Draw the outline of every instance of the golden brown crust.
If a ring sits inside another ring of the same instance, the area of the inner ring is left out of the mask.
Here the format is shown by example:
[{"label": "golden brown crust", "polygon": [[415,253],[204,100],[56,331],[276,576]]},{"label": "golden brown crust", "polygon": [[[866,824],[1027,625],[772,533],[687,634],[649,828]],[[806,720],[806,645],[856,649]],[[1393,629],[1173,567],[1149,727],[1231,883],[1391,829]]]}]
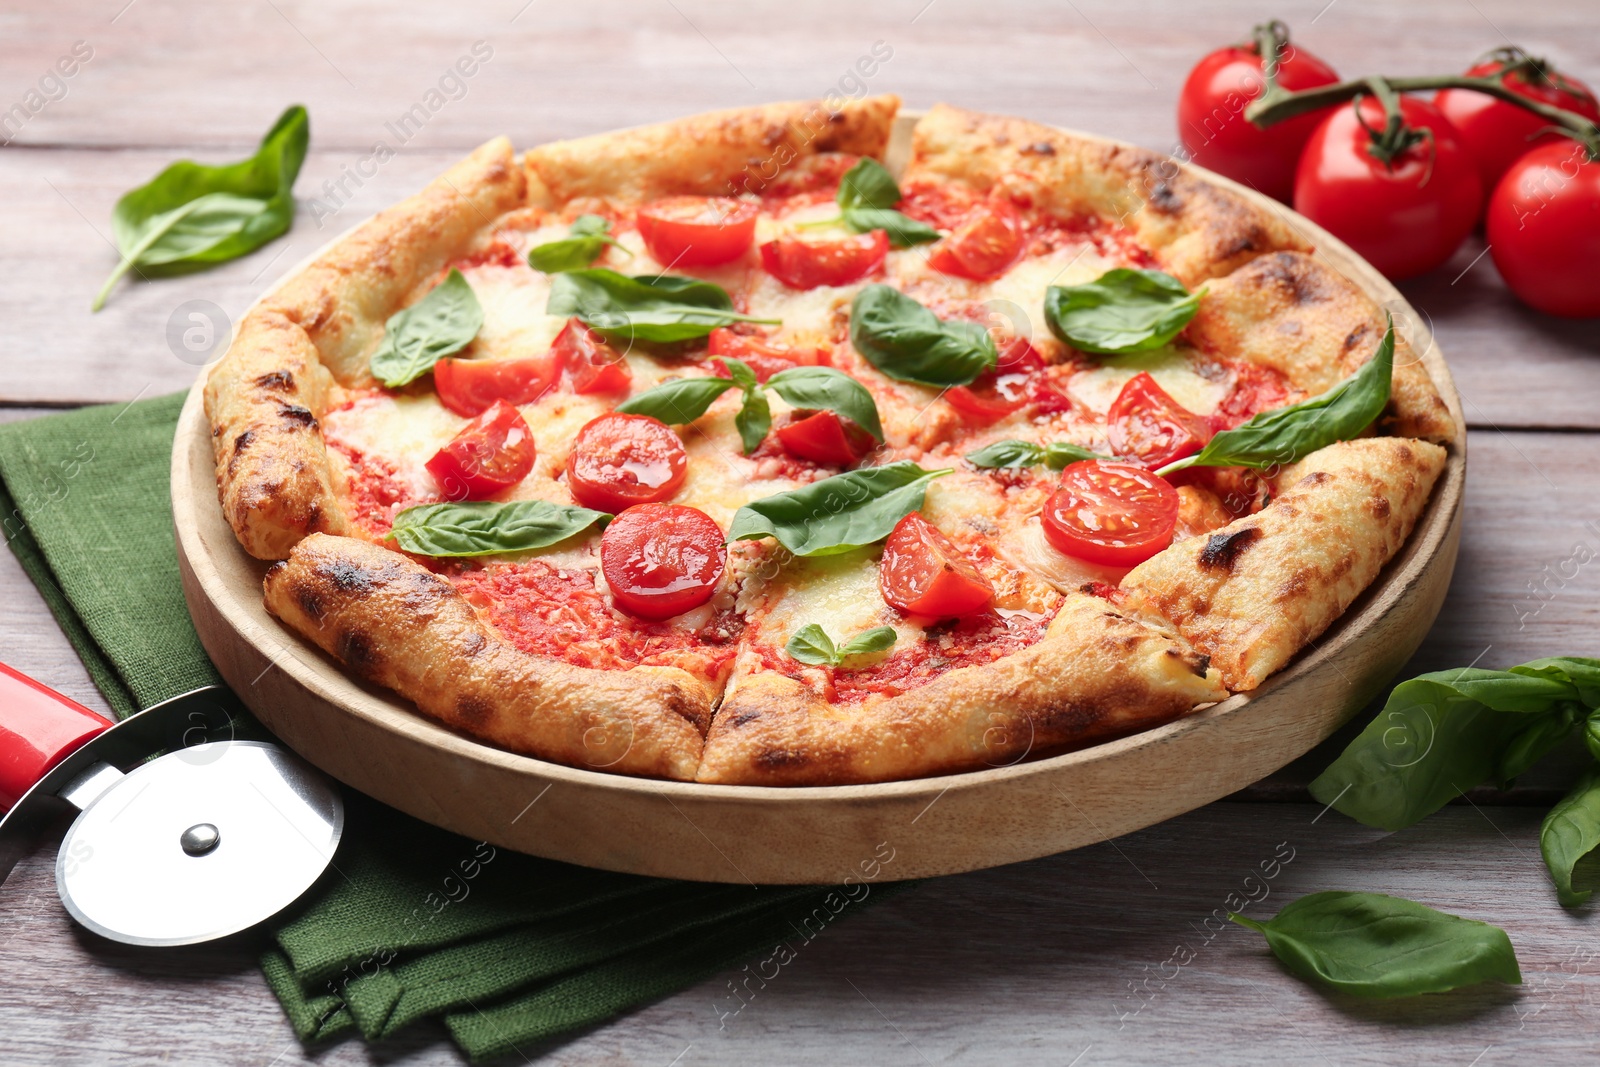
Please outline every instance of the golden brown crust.
[{"label": "golden brown crust", "polygon": [[1167,270],[1190,286],[1227,273],[1260,254],[1281,249],[1309,249],[1280,218],[1233,193],[1196,177],[1171,158],[1138,148],[1082,138],[1039,123],[936,105],[918,122],[914,135],[912,157],[903,177],[907,182],[923,175],[959,180],[983,191],[999,183],[1022,183],[1035,203],[1064,218],[1096,214],[1127,226]]},{"label": "golden brown crust", "polygon": [[392,689],[447,725],[510,750],[577,767],[680,780],[693,779],[712,703],[702,683],[674,668],[638,668],[627,671],[593,670],[523,653],[500,639],[447,580],[401,555],[363,541],[318,534],[299,542],[287,560],[270,569],[264,581],[265,604],[275,616],[326,651],[362,680]]},{"label": "golden brown crust", "polygon": [[1316,638],[1343,613],[1401,547],[1421,513],[1446,460],[1446,450],[1429,442],[1382,437],[1335,443],[1284,470],[1277,481],[1281,494],[1265,509],[1214,532],[1176,544],[1132,570],[1121,583],[1130,610],[1165,617],[1219,668],[1230,690],[1252,690]]},{"label": "golden brown crust", "polygon": [[819,101],[783,103],[696,115],[664,123],[538,146],[524,154],[531,197],[553,207],[579,197],[606,197],[639,201],[670,195],[735,195],[759,191],[797,157],[827,151],[882,157],[900,100],[892,94],[843,101],[835,111]]},{"label": "golden brown crust", "polygon": [[[1276,368],[1296,387],[1311,395],[1323,392],[1364,364],[1374,353],[1385,328],[1384,311],[1353,282],[1327,264],[1304,253],[1287,251],[1262,256],[1212,283],[1186,333],[1192,342],[1207,352]],[[1398,330],[1391,403],[1376,427],[1383,433],[1440,442],[1456,440],[1457,423],[1421,360]]]},{"label": "golden brown crust", "polygon": [[701,782],[758,785],[826,785],[888,781],[1015,763],[1033,752],[1083,743],[1159,725],[1226,696],[1216,672],[1180,638],[1121,615],[1100,599],[1076,593],[1068,597],[1042,642],[993,663],[950,671],[916,690],[847,707],[834,707],[793,679],[770,671],[746,676],[731,689],[714,719],[697,778]]}]

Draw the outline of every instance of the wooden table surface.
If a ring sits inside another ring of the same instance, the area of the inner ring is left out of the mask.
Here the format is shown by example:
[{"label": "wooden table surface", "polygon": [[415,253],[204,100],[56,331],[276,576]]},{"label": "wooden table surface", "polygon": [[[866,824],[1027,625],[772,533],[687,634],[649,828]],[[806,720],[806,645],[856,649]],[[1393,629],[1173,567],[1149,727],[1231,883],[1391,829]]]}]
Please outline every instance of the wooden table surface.
[{"label": "wooden table surface", "polygon": [[[879,40],[894,50],[866,88],[899,93],[914,108],[945,100],[1172,148],[1177,89],[1195,59],[1271,14],[1289,21],[1299,41],[1347,74],[1455,71],[1485,50],[1514,40],[1592,82],[1600,78],[1593,2],[1296,0],[1268,9],[1245,3],[959,0],[792,4],[508,0],[422,5],[255,0],[220,6],[150,0],[30,1],[0,13],[0,112],[21,101],[80,40],[93,54],[69,80],[43,82],[44,107],[0,132],[5,234],[0,243],[0,420],[184,389],[198,372],[167,344],[168,320],[184,300],[209,299],[235,318],[268,281],[335,233],[415,189],[476,143],[503,132],[522,145],[732,105],[854,91],[847,70]],[[820,938],[737,1015],[728,1016],[724,975],[559,1046],[523,1051],[558,1063],[907,1063],[1145,1064],[1158,1062],[1494,1065],[1593,1062],[1600,1019],[1600,939],[1589,916],[1557,908],[1536,850],[1539,815],[1582,755],[1558,752],[1510,794],[1480,794],[1399,835],[1369,831],[1310,802],[1303,785],[1336,753],[1338,739],[1243,794],[1121,840],[1034,862],[927,883]],[[1471,429],[1465,536],[1451,596],[1412,669],[1511,664],[1542,655],[1597,653],[1600,564],[1565,565],[1600,556],[1600,342],[1595,323],[1542,318],[1512,301],[1475,239],[1444,269],[1402,287],[1431,324],[1456,376]],[[248,940],[193,950],[131,951],[74,929],[56,900],[48,848],[21,866],[0,893],[0,1059],[7,1063],[460,1063],[442,1030],[427,1024],[376,1050],[355,1041],[302,1051],[258,973]],[[1385,1004],[1326,995],[1285,976],[1253,933],[1204,920],[1282,849],[1294,854],[1250,913],[1260,916],[1301,894],[1334,887],[1392,892],[1508,928],[1526,983]],[[256,254],[206,274],[118,288],[105,312],[91,317],[88,302],[117,258],[107,236],[114,199],[179,155],[219,162],[244,155],[284,105],[307,104],[313,130],[294,231]],[[0,657],[94,707],[105,705],[11,556],[0,553]],[[404,141],[391,128],[478,41],[493,55]],[[349,177],[380,140],[397,153],[373,173]],[[1168,963],[1180,945],[1195,957],[1183,968]]]}]

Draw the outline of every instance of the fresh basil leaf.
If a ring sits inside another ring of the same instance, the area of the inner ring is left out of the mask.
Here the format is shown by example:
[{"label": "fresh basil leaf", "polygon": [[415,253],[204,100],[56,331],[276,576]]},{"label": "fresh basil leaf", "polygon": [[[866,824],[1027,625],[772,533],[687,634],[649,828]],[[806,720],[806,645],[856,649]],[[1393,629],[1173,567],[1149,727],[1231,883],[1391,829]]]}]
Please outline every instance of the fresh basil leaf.
[{"label": "fresh basil leaf", "polygon": [[1515,673],[1534,674],[1554,678],[1572,686],[1577,692],[1577,699],[1587,708],[1600,708],[1600,659],[1581,657],[1551,657],[1528,662],[1512,669]]},{"label": "fresh basil leaf", "polygon": [[893,247],[904,248],[939,240],[942,236],[938,230],[923,222],[911,218],[896,210],[884,208],[844,208],[841,217],[847,228],[857,233],[865,233],[880,229],[885,230]]},{"label": "fresh basil leaf", "polygon": [[461,350],[475,338],[483,322],[482,308],[471,287],[459,270],[452,268],[446,278],[415,304],[396,313],[387,320],[385,334],[370,362],[371,374],[386,386],[394,388],[406,385],[432,370],[438,360]]},{"label": "fresh basil leaf", "polygon": [[1594,883],[1580,877],[1575,882],[1575,868],[1600,845],[1600,768],[1591,767],[1560,802],[1555,805],[1543,820],[1540,837],[1541,852],[1557,890],[1559,902],[1565,907],[1575,907],[1586,903],[1595,887]]},{"label": "fresh basil leaf", "polygon": [[832,368],[817,366],[799,366],[779,372],[771,377],[766,384],[786,402],[796,409],[832,411],[849,419],[881,443],[885,438],[876,404],[870,392],[859,382],[847,374]]},{"label": "fresh basil leaf", "polygon": [[712,376],[703,376],[670,380],[659,384],[625,401],[614,409],[617,413],[649,416],[669,425],[689,424],[704,415],[714,401],[728,390],[737,387],[733,380]]},{"label": "fresh basil leaf", "polygon": [[1116,457],[1103,455],[1067,442],[1057,442],[1044,446],[1022,440],[1008,439],[994,442],[964,456],[967,461],[980,468],[1019,468],[1044,464],[1054,470],[1061,470],[1072,463],[1087,460],[1114,462]]},{"label": "fresh basil leaf", "polygon": [[295,105],[284,111],[263,138],[254,156],[232,164],[215,167],[187,160],[172,163],[149,182],[123,195],[113,210],[113,234],[122,258],[95,298],[91,310],[99,311],[116,282],[131,268],[146,276],[161,276],[201,269],[240,257],[288,231],[294,215],[292,188],[305,157],[309,138],[309,118],[303,106]]},{"label": "fresh basil leaf", "polygon": [[841,662],[855,657],[868,655],[886,650],[893,647],[897,640],[898,633],[893,627],[885,626],[865,631],[855,636],[837,650]]},{"label": "fresh basil leaf", "polygon": [[1582,712],[1574,702],[1560,702],[1551,712],[1532,714],[1530,723],[1512,737],[1499,757],[1494,778],[1503,788],[1509,788],[1511,783],[1551,750],[1566,740]]},{"label": "fresh basil leaf", "polygon": [[1510,939],[1501,928],[1442,912],[1412,901],[1382,894],[1332,891],[1312,894],[1291,902],[1265,923],[1230,913],[1232,921],[1263,933],[1274,955],[1293,973],[1357,996],[1384,998],[1436,993],[1491,980],[1520,985],[1521,974]]},{"label": "fresh basil leaf", "polygon": [[1393,371],[1394,331],[1391,316],[1375,355],[1356,372],[1326,392],[1294,405],[1259,413],[1237,428],[1217,433],[1198,454],[1170,463],[1156,473],[1163,475],[1192,466],[1240,466],[1262,469],[1288,465],[1334,442],[1353,439],[1377,418],[1389,401]]},{"label": "fresh basil leaf", "polygon": [[526,551],[555,545],[597,524],[604,525],[613,517],[603,512],[539,500],[503,502],[440,503],[403,509],[396,517],[390,536],[407,552],[433,557],[466,557]]},{"label": "fresh basil leaf", "polygon": [[666,275],[630,277],[605,268],[585,268],[555,274],[546,308],[547,314],[563,317],[575,316],[589,326],[614,338],[652,343],[670,343],[704,337],[715,328],[742,321],[777,324],[779,320],[759,319],[734,312],[731,297],[721,287],[697,279]]},{"label": "fresh basil leaf", "polygon": [[747,504],[736,513],[728,534],[729,541],[773,536],[788,550],[799,556],[831,555],[874,543],[887,537],[902,517],[921,508],[928,484],[950,470],[926,471],[908,460],[882,466],[853,470]]},{"label": "fresh basil leaf", "polygon": [[607,245],[618,248],[631,257],[632,253],[609,234],[610,222],[601,216],[585,214],[573,221],[568,238],[544,243],[530,249],[527,259],[531,267],[546,273],[558,273],[588,267]]},{"label": "fresh basil leaf", "polygon": [[1584,726],[1584,742],[1594,760],[1600,761],[1600,711],[1593,711],[1588,717]]},{"label": "fresh basil leaf", "polygon": [[892,209],[902,200],[902,193],[891,173],[879,162],[869,157],[863,157],[842,176],[837,195],[837,201],[842,210],[859,209]]},{"label": "fresh basil leaf", "polygon": [[803,627],[792,635],[785,647],[786,653],[798,662],[813,666],[834,666],[838,661],[838,654],[833,642],[820,625],[812,623]]},{"label": "fresh basil leaf", "polygon": [[1085,353],[1120,354],[1153,350],[1169,343],[1194,316],[1205,290],[1190,294],[1179,280],[1161,271],[1118,268],[1106,272],[1093,282],[1071,287],[1051,286],[1046,291],[1045,312],[1048,326],[1057,337]]},{"label": "fresh basil leaf", "polygon": [[850,331],[851,343],[866,360],[893,379],[940,388],[968,384],[998,364],[998,354],[993,340],[984,328],[974,323],[942,320],[916,300],[882,283],[864,287],[852,301]]},{"label": "fresh basil leaf", "polygon": [[718,357],[728,369],[733,382],[744,392],[741,407],[735,418],[735,426],[740,435],[744,454],[748,455],[758,447],[769,432],[771,424],[770,405],[753,370],[744,361],[730,357]]}]

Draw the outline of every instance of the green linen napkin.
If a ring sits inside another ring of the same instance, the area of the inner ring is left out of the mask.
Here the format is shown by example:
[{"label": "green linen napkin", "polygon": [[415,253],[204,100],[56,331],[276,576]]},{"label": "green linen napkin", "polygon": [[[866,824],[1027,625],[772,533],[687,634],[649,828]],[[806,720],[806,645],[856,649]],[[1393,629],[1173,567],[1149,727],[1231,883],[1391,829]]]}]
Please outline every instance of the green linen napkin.
[{"label": "green linen napkin", "polygon": [[[473,1060],[514,1053],[588,1026],[703,979],[741,960],[791,953],[838,917],[889,894],[895,886],[855,887],[849,896],[834,888],[705,885],[622,875],[537,859],[446,833],[346,789],[348,816],[343,842],[330,870],[290,917],[274,919],[273,945],[262,958],[263,972],[301,1040],[311,1041],[354,1030],[369,1040],[383,1038],[424,1017],[437,1016]],[[220,681],[195,634],[181,593],[172,528],[167,477],[181,395],[93,408],[0,426],[0,523],[7,541],[119,718],[172,696]]]}]

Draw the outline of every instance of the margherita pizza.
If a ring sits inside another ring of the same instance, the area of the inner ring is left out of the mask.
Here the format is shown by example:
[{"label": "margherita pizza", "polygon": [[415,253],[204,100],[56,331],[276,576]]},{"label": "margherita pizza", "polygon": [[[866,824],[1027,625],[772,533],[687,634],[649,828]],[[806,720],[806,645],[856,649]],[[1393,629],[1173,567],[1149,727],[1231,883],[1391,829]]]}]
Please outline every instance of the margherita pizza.
[{"label": "margherita pizza", "polygon": [[1316,257],[1281,217],[1158,156],[1025,122],[936,107],[917,122],[909,158],[896,175],[882,163],[899,101],[879,96],[841,106],[771,105],[538,147],[517,158],[506,139],[492,140],[417,196],[356,229],[252,309],[205,390],[222,508],[246,551],[265,561],[269,611],[363,681],[391,689],[437,720],[497,746],[578,767],[706,783],[810,785],[887,781],[1003,764],[1151,727],[1259,685],[1340,617],[1408,538],[1458,433],[1452,412],[1376,304]]}]

